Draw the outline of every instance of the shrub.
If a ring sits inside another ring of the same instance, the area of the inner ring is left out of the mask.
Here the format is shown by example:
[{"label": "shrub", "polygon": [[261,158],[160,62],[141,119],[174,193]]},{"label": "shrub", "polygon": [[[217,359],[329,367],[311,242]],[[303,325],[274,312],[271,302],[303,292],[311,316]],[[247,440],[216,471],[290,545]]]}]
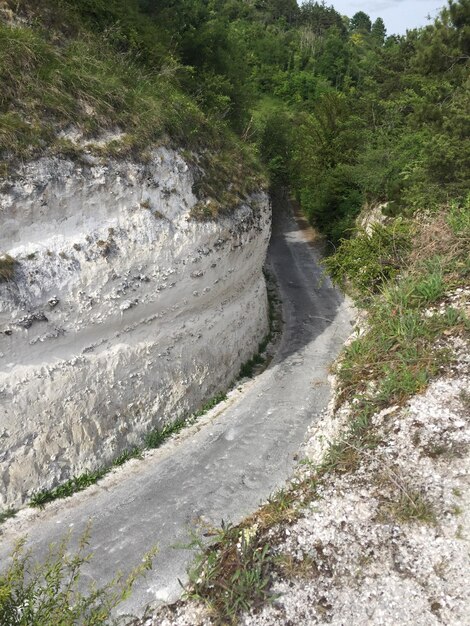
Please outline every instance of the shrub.
[{"label": "shrub", "polygon": [[400,218],[388,225],[374,225],[370,234],[361,229],[356,236],[347,240],[342,240],[341,244],[336,253],[325,260],[324,264],[334,281],[342,285],[347,283],[351,286],[354,293],[363,295],[377,293],[385,282],[391,279],[399,273],[411,243],[411,226]]},{"label": "shrub", "polygon": [[113,581],[101,588],[91,587],[84,592],[81,577],[81,568],[90,561],[92,555],[87,552],[90,531],[89,526],[80,539],[77,549],[70,554],[70,535],[66,536],[60,543],[51,545],[48,555],[42,563],[35,564],[30,550],[25,550],[25,540],[19,541],[11,556],[11,563],[0,576],[0,624],[7,626],[99,626],[118,622],[111,617],[113,609],[127,597],[136,579],[149,569],[156,550],[151,550],[144,558],[141,564],[126,577],[118,574]]}]

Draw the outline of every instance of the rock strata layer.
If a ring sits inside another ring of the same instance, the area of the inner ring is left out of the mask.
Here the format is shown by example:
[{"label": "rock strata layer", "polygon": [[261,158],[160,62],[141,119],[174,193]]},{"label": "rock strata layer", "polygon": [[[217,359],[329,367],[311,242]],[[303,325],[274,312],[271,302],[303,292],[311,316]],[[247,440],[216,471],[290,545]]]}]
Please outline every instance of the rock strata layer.
[{"label": "rock strata layer", "polygon": [[213,221],[194,221],[189,214],[197,201],[192,191],[193,173],[178,152],[161,148],[144,164],[114,161],[82,163],[48,157],[24,166],[19,176],[0,187],[0,253],[12,276],[0,281],[0,507],[22,505],[33,491],[52,487],[84,471],[106,465],[127,448],[141,443],[147,432],[196,410],[204,401],[222,389],[236,376],[242,362],[251,356],[267,327],[267,299],[262,269],[270,233],[270,211],[266,194],[256,194],[230,214]]}]

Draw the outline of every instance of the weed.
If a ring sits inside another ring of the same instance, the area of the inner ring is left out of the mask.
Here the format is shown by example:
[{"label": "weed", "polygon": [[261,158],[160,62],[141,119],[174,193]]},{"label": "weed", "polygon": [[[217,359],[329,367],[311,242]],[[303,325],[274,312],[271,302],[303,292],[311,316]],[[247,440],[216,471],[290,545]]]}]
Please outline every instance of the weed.
[{"label": "weed", "polygon": [[242,365],[239,372],[239,378],[243,378],[247,377],[249,378],[253,377],[256,367],[263,364],[264,360],[262,356],[258,352],[250,359],[244,363]]},{"label": "weed", "polygon": [[15,516],[17,512],[17,510],[11,507],[9,507],[0,513],[0,524],[6,521],[6,520]]},{"label": "weed", "polygon": [[432,506],[420,492],[411,490],[411,491],[401,491],[397,500],[389,505],[388,509],[391,514],[397,519],[404,522],[417,521],[429,524],[436,524],[436,515]]},{"label": "weed", "polygon": [[464,235],[470,233],[470,197],[467,197],[466,202],[460,203],[457,201],[453,201],[450,205],[446,217],[447,224],[449,225],[454,235],[458,236],[464,234]]},{"label": "weed", "polygon": [[310,580],[316,577],[319,573],[319,568],[314,558],[309,555],[303,555],[300,559],[290,554],[281,554],[275,558],[276,569],[278,569],[283,577],[288,579],[297,578]]},{"label": "weed", "polygon": [[12,257],[8,254],[4,254],[0,256],[0,283],[3,282],[11,281],[13,278],[17,261]]},{"label": "weed", "polygon": [[31,551],[25,551],[25,540],[19,541],[11,556],[11,563],[0,575],[0,624],[23,626],[54,626],[58,624],[83,624],[101,626],[111,623],[112,612],[128,595],[136,580],[144,575],[151,568],[156,549],[150,550],[144,557],[141,565],[134,569],[128,576],[118,575],[108,584],[100,589],[92,585],[87,589],[84,588],[81,569],[91,560],[92,556],[87,550],[90,533],[89,526],[79,541],[78,548],[74,551],[70,550],[70,534],[60,542],[51,546],[47,557],[42,563],[34,563]]},{"label": "weed", "polygon": [[134,459],[142,459],[142,449],[136,446],[126,450],[122,453],[116,458],[114,460],[112,465],[115,467],[119,467],[125,463],[129,460]]},{"label": "weed", "polygon": [[162,429],[155,429],[146,435],[145,440],[144,439],[146,448],[151,449],[155,449],[159,447],[172,435],[180,432],[187,422],[183,419],[180,419],[163,427]]},{"label": "weed", "polygon": [[258,517],[264,527],[271,527],[281,522],[290,523],[298,517],[299,509],[297,500],[298,496],[296,490],[281,488],[268,498],[267,502],[260,508]]},{"label": "weed", "polygon": [[227,393],[219,393],[204,404],[202,406],[199,410],[195,412],[193,417],[199,417],[203,415],[220,403],[227,399]]},{"label": "weed", "polygon": [[470,412],[470,394],[466,389],[465,391],[464,389],[460,391],[459,398],[465,410],[466,411]]},{"label": "weed", "polygon": [[415,293],[422,303],[426,304],[434,302],[444,295],[445,289],[445,282],[441,271],[437,270],[426,275],[417,282],[415,288]]},{"label": "weed", "polygon": [[47,503],[56,499],[68,497],[85,489],[95,483],[106,474],[110,470],[102,468],[95,471],[87,472],[73,477],[64,483],[52,489],[44,489],[32,495],[29,506],[42,508]]},{"label": "weed", "polygon": [[404,263],[408,251],[411,245],[411,229],[410,224],[398,218],[390,225],[375,225],[370,235],[365,231],[360,231],[356,237],[343,241],[335,254],[325,260],[324,264],[334,280],[343,285],[349,284],[355,295],[361,299],[378,292],[383,284],[397,275]]},{"label": "weed", "polygon": [[214,613],[217,624],[236,623],[236,618],[243,611],[256,610],[272,598],[269,590],[274,561],[269,544],[261,541],[255,528],[249,530],[223,524],[221,529],[216,532],[215,540],[209,549],[199,554],[193,567],[189,572],[191,584],[186,597],[204,601]]},{"label": "weed", "polygon": [[429,444],[423,448],[424,454],[429,457],[434,459],[449,454],[450,451],[448,446],[441,444]]}]

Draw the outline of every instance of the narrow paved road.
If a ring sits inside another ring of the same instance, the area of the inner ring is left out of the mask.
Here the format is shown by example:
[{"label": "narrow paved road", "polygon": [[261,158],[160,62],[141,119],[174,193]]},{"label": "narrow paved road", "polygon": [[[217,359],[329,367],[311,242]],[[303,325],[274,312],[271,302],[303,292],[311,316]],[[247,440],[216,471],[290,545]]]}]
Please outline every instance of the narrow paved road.
[{"label": "narrow paved road", "polygon": [[329,399],[327,369],[350,332],[351,311],[341,295],[322,274],[317,262],[317,253],[309,241],[310,232],[291,215],[275,215],[273,235],[269,251],[269,263],[277,278],[282,296],[285,328],[276,356],[268,368],[245,387],[243,393],[233,394],[223,411],[217,410],[190,431],[151,454],[145,460],[128,464],[116,474],[105,479],[98,485],[66,501],[53,503],[40,513],[23,512],[5,526],[0,548],[0,563],[4,559],[16,535],[27,533],[33,550],[38,554],[70,528],[77,537],[88,519],[92,520],[91,549],[95,555],[85,575],[101,583],[110,579],[118,569],[129,571],[152,544],[158,544],[159,550],[153,569],[144,581],[139,581],[133,595],[121,609],[125,612],[139,614],[149,602],[159,599],[173,599],[179,591],[178,577],[183,580],[192,552],[174,546],[187,542],[190,530],[198,518],[218,526],[222,519],[236,522],[254,509],[288,478],[295,464],[294,458],[309,425],[324,409]]}]

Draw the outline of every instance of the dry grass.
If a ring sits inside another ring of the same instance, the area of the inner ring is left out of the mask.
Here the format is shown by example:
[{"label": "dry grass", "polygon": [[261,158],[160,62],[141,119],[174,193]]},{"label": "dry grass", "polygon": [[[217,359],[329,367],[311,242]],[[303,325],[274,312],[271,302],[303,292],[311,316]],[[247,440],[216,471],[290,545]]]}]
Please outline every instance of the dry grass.
[{"label": "dry grass", "polygon": [[285,553],[276,558],[276,566],[282,576],[290,580],[295,578],[306,579],[314,579],[319,573],[319,568],[314,558],[305,554],[301,560],[290,554]]},{"label": "dry grass", "polygon": [[0,258],[0,282],[4,282],[11,281],[13,278],[17,261],[12,257],[8,254],[3,254]]},{"label": "dry grass", "polygon": [[414,236],[414,243],[408,259],[408,270],[418,267],[430,259],[440,257],[444,266],[448,266],[454,263],[456,259],[468,258],[468,253],[470,249],[470,229],[466,228],[459,228],[455,221],[465,220],[465,208],[457,214],[447,207],[442,209],[436,214],[430,216],[422,217],[417,223],[417,227]]},{"label": "dry grass", "polygon": [[397,491],[396,499],[383,505],[382,512],[394,519],[403,522],[418,522],[432,525],[436,524],[436,514],[432,505],[421,492],[415,490]]}]

